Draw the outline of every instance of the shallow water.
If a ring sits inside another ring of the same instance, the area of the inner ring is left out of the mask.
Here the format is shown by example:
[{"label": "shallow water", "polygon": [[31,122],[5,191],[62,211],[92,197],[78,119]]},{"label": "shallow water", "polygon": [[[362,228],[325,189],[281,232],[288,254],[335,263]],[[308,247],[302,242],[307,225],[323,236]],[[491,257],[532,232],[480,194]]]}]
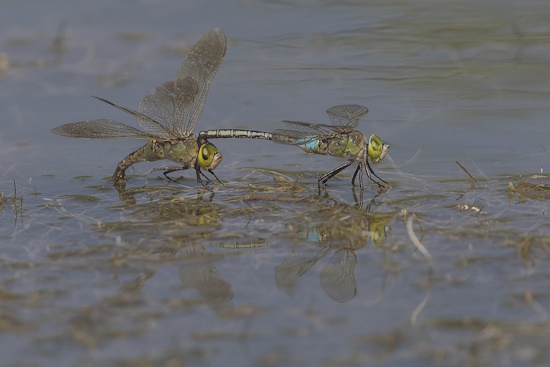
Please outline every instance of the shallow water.
[{"label": "shallow water", "polygon": [[[138,2],[94,2],[85,5],[59,0],[48,5],[11,2],[2,3],[0,47],[9,64],[0,67],[0,151],[1,155],[0,196],[0,298],[0,348],[4,365],[226,365],[230,366],[357,365],[547,365],[546,339],[550,331],[546,264],[549,258],[546,188],[522,184],[549,184],[544,174],[548,153],[550,5],[535,1],[516,3],[458,1],[443,5],[438,1],[320,2]],[[263,141],[215,140],[225,159],[215,172],[225,185],[210,184],[211,193],[195,183],[193,171],[173,183],[154,173],[146,189],[142,188],[150,170],[163,163],[139,163],[130,168],[126,190],[116,190],[109,180],[119,160],[140,146],[140,142],[68,139],[48,132],[61,123],[108,117],[136,126],[126,115],[88,96],[97,95],[133,109],[154,86],[173,78],[188,48],[204,33],[215,26],[225,30],[229,43],[227,55],[211,87],[198,130],[236,127],[270,131],[284,126],[278,121],[286,119],[329,123],[325,110],[336,104],[363,104],[371,110],[359,125],[366,134],[375,133],[391,144],[390,155],[373,169],[393,186],[383,193],[370,183],[363,192],[350,186],[352,168],[338,175],[319,196],[316,177],[343,163],[328,156],[308,156],[296,148]],[[475,181],[454,162],[462,164]]]}]

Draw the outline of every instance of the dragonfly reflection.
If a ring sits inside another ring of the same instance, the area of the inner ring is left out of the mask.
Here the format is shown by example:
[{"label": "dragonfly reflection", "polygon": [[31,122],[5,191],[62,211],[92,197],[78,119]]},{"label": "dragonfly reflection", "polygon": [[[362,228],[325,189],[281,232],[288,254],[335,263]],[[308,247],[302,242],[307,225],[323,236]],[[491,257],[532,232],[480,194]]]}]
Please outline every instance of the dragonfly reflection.
[{"label": "dragonfly reflection", "polygon": [[303,243],[296,243],[291,249],[282,263],[275,267],[275,277],[277,286],[288,289],[294,288],[299,278],[315,265],[318,261],[330,255],[328,263],[324,266],[319,275],[321,286],[325,293],[336,302],[344,303],[354,298],[357,292],[357,287],[354,272],[357,261],[356,251],[366,246],[369,237],[374,245],[382,244],[389,229],[388,223],[392,217],[378,216],[371,216],[367,217],[358,217],[346,221],[336,220],[328,220],[316,225],[307,224],[303,226],[298,225],[294,233]]}]

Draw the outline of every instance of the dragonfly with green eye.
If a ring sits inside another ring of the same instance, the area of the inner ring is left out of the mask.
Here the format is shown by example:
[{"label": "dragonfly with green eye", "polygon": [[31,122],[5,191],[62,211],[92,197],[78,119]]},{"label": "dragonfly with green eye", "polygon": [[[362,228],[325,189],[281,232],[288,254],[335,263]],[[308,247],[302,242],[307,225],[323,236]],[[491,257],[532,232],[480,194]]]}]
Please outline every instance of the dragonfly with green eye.
[{"label": "dragonfly with green eye", "polygon": [[338,105],[330,108],[326,111],[332,123],[331,125],[292,121],[283,121],[289,129],[277,129],[271,133],[251,130],[215,130],[201,131],[198,139],[227,138],[252,138],[270,140],[280,143],[297,146],[307,153],[314,154],[330,155],[335,157],[349,159],[346,163],[319,177],[318,184],[320,191],[320,186],[352,164],[357,163],[357,167],[352,178],[352,185],[356,186],[354,181],[359,173],[359,186],[363,190],[363,171],[364,169],[369,179],[374,182],[381,188],[386,188],[391,185],[375,174],[370,165],[368,159],[375,163],[382,161],[388,152],[390,146],[386,144],[377,136],[373,134],[368,140],[360,131],[356,130],[359,120],[369,111],[366,107],[359,105]]},{"label": "dragonfly with green eye", "polygon": [[227,45],[226,36],[221,29],[216,28],[205,34],[191,49],[180,66],[176,79],[164,83],[156,87],[153,92],[143,97],[137,111],[120,106],[103,98],[94,97],[135,117],[141,130],[111,119],[99,119],[65,124],[52,129],[53,133],[62,136],[97,139],[136,139],[149,140],[146,144],[123,159],[118,165],[112,177],[116,184],[123,184],[126,170],[132,165],[137,162],[167,159],[177,162],[180,166],[158,168],[154,170],[163,170],[166,177],[168,173],[192,168],[196,170],[197,182],[201,183],[201,168],[206,170],[216,177],[213,171],[222,160],[222,155],[213,144],[204,139],[199,140],[192,132],[201,117],[209,87],[225,56]]}]

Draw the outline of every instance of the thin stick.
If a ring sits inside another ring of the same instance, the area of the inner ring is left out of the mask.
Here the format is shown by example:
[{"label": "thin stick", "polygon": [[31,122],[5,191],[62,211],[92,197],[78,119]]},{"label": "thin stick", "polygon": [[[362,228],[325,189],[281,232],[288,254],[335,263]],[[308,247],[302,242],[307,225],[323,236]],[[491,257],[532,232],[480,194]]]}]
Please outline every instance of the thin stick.
[{"label": "thin stick", "polygon": [[413,327],[417,326],[417,318],[426,305],[430,297],[430,293],[428,290],[428,292],[422,301],[413,311],[411,315],[411,324]]},{"label": "thin stick", "polygon": [[477,183],[479,182],[470,174],[466,168],[457,161],[454,162],[470,177],[470,179]]},{"label": "thin stick", "polygon": [[433,265],[433,259],[427,249],[424,247],[415,234],[412,227],[413,220],[413,216],[415,219],[416,217],[414,214],[408,217],[406,226],[408,235],[413,243],[422,254],[423,254],[425,258],[429,260],[430,264]]}]

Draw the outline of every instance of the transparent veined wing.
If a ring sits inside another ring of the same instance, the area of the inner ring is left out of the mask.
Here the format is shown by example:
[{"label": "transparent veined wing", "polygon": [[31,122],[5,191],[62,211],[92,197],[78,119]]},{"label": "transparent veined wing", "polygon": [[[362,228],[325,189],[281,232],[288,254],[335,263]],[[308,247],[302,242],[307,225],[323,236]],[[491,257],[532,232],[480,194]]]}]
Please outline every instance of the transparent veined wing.
[{"label": "transparent veined wing", "polygon": [[333,129],[332,125],[319,124],[304,122],[286,120],[282,120],[287,126],[289,130],[315,135],[328,135]]},{"label": "transparent veined wing", "polygon": [[143,139],[147,140],[156,138],[156,136],[149,134],[130,126],[111,119],[100,119],[96,120],[93,120],[63,124],[50,131],[58,135],[70,137],[98,139]]},{"label": "transparent veined wing", "polygon": [[190,106],[197,97],[198,87],[196,80],[190,77],[185,77],[166,82],[156,87],[153,92],[144,96],[141,101],[138,108],[139,113],[138,120],[138,125],[144,130],[154,134],[163,135],[167,133],[182,137],[187,136],[187,132],[181,129],[187,116]]},{"label": "transparent veined wing", "polygon": [[364,116],[365,116],[368,111],[366,107],[359,105],[337,105],[326,110],[332,124],[333,125],[308,123],[304,122],[292,121],[287,120],[283,121],[291,130],[303,131],[313,134],[323,134],[327,135],[332,132],[336,132],[340,133],[353,131],[358,125],[359,120]]},{"label": "transparent veined wing", "polygon": [[368,110],[366,107],[359,105],[338,105],[328,108],[326,111],[334,127],[337,127],[336,131],[337,130],[351,131],[356,129],[357,126],[360,119],[367,114]]},{"label": "transparent veined wing", "polygon": [[189,77],[195,80],[198,86],[198,92],[185,118],[184,132],[191,133],[196,126],[201,116],[210,85],[224,58],[227,46],[227,41],[224,33],[220,28],[215,28],[206,33],[192,48],[182,63],[178,72],[176,80]]},{"label": "transparent veined wing", "polygon": [[173,138],[178,138],[177,134],[172,131],[167,127],[145,114],[125,107],[120,106],[108,100],[95,96],[91,96],[99,100],[117,108],[137,118],[140,126],[145,126],[145,128],[152,136],[166,138],[168,139]]},{"label": "transparent veined wing", "polygon": [[310,144],[313,144],[321,139],[327,135],[325,134],[319,134],[319,132],[313,134],[305,131],[290,130],[284,129],[277,129],[272,132],[272,140],[276,142],[293,145],[302,145],[306,146]]}]

